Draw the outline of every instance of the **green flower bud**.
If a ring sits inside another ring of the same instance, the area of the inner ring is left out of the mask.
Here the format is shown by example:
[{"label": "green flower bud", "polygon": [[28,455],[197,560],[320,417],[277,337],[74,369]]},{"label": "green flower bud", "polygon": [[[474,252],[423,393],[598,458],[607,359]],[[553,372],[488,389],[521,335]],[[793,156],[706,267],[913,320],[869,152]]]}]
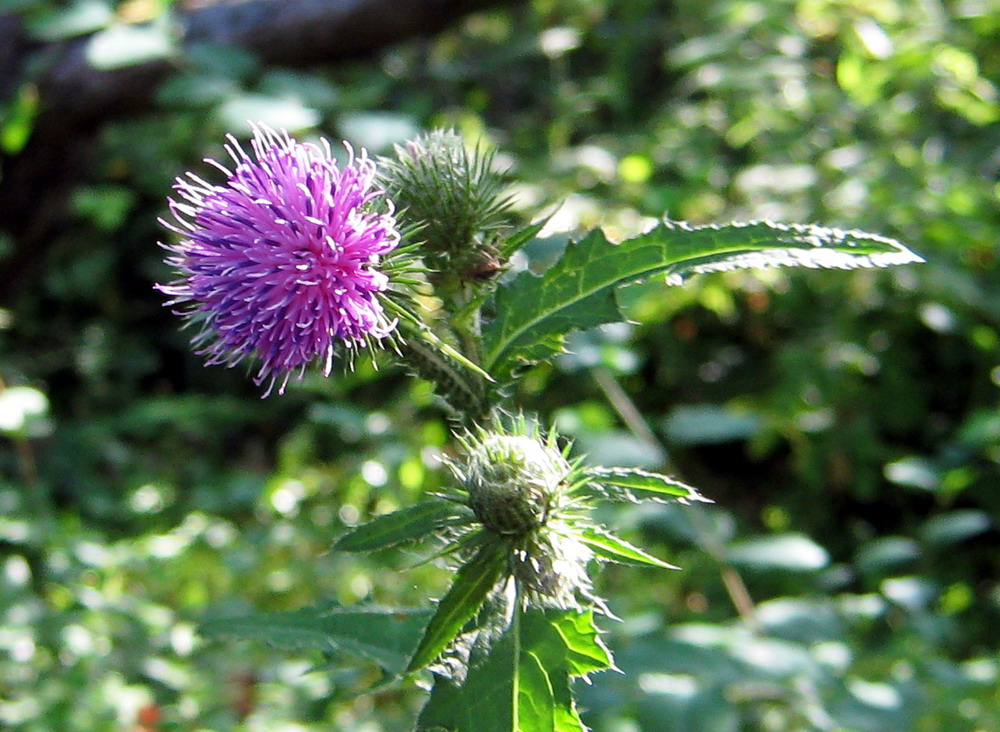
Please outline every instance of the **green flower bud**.
[{"label": "green flower bud", "polygon": [[487,529],[505,536],[522,536],[546,524],[553,510],[558,506],[570,466],[558,450],[530,436],[494,434],[483,437],[469,453],[464,473],[464,483],[469,495],[469,504],[480,521]]},{"label": "green flower bud", "polygon": [[556,433],[543,434],[537,424],[522,416],[495,415],[488,427],[479,426],[456,437],[464,450],[464,459],[446,461],[463,488],[454,496],[471,509],[475,520],[487,536],[485,540],[500,541],[507,549],[507,574],[516,580],[523,602],[533,606],[566,608],[579,607],[582,600],[600,605],[600,600],[593,595],[587,567],[595,554],[579,534],[594,528],[587,516],[587,506],[580,503],[577,489],[588,480],[579,462],[567,460],[569,449],[560,450]]},{"label": "green flower bud", "polygon": [[395,148],[396,158],[380,159],[381,178],[387,193],[399,209],[399,221],[422,241],[422,248],[432,268],[440,272],[456,272],[468,281],[488,279],[503,270],[490,241],[498,230],[505,228],[510,199],[501,196],[502,182],[493,168],[493,153],[479,151],[469,152],[460,136],[452,130],[434,130]]}]

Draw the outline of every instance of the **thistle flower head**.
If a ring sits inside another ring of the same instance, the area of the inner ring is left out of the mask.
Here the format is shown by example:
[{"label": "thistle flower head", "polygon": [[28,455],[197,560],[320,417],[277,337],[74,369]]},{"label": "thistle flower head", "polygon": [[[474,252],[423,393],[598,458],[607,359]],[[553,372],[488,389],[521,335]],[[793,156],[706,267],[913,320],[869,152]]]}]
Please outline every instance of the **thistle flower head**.
[{"label": "thistle flower head", "polygon": [[411,672],[438,660],[432,668],[437,674],[461,681],[472,653],[488,649],[508,632],[517,608],[595,609],[613,618],[610,608],[595,593],[589,572],[593,560],[643,565],[669,569],[677,568],[626,542],[595,521],[591,510],[599,503],[637,503],[643,500],[690,502],[703,499],[695,489],[667,476],[635,468],[586,466],[582,458],[569,460],[570,446],[560,447],[554,431],[545,435],[536,422],[495,413],[491,421],[454,435],[462,449],[460,456],[445,460],[459,484],[416,506],[382,516],[349,531],[337,541],[336,548],[351,551],[369,551],[432,538],[440,548],[432,557],[457,556],[459,566],[452,588],[442,598],[408,667]]},{"label": "thistle flower head", "polygon": [[307,364],[320,359],[329,376],[336,346],[357,347],[371,345],[390,334],[395,324],[387,318],[379,295],[387,290],[389,278],[379,265],[400,244],[392,204],[374,185],[376,168],[363,151],[357,157],[345,142],[350,159],[342,167],[335,161],[329,143],[298,143],[285,132],[255,125],[248,155],[231,135],[226,149],[235,164],[233,171],[212,160],[205,160],[227,175],[224,185],[212,185],[191,172],[176,181],[178,200],[168,199],[175,222],[160,222],[183,238],[179,243],[163,246],[174,255],[167,259],[180,278],[157,288],[171,297],[170,305],[186,305],[185,315],[200,329],[193,340],[208,364],[234,365],[252,356],[260,361],[255,383],[268,382],[267,394],[277,385],[280,394],[293,374],[300,378]]}]

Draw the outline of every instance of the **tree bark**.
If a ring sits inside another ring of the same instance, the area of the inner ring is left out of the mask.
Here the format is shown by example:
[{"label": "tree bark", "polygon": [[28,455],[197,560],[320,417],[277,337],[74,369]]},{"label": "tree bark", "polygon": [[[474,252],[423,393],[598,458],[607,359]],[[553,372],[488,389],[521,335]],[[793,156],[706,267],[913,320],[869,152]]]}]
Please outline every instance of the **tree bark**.
[{"label": "tree bark", "polygon": [[[14,239],[15,251],[0,263],[0,298],[25,277],[28,267],[37,261],[66,221],[66,200],[85,168],[86,152],[104,123],[153,109],[156,87],[183,63],[183,50],[199,43],[234,45],[254,53],[262,64],[302,68],[347,59],[367,56],[392,43],[438,32],[470,12],[518,1],[514,0],[216,0],[175,14],[181,50],[180,56],[111,70],[96,69],[86,61],[87,37],[44,45],[30,40],[16,16],[0,16],[0,98],[9,97],[26,81],[36,85],[40,105],[27,145],[15,155],[0,155],[0,227]],[[25,78],[29,54],[43,70],[32,79]]]}]

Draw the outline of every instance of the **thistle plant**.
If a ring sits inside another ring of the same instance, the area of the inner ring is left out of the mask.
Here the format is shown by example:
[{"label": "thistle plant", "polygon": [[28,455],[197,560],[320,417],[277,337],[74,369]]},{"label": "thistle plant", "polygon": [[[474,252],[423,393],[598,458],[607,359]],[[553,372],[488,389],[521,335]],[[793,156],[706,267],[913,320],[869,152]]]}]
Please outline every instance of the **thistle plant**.
[{"label": "thistle plant", "polygon": [[[453,131],[434,131],[396,149],[395,157],[374,162],[362,151],[338,165],[329,143],[298,143],[287,134],[257,125],[248,155],[232,137],[227,148],[236,167],[212,163],[226,179],[214,185],[191,173],[175,185],[179,199],[168,204],[176,222],[164,224],[181,239],[166,246],[178,279],[158,287],[198,330],[193,342],[211,365],[255,361],[257,384],[279,393],[314,360],[328,376],[335,361],[390,342],[385,356],[433,384],[453,423],[449,486],[416,504],[376,518],[335,538],[337,552],[367,552],[400,545],[427,546],[428,561],[446,562],[455,571],[451,586],[432,607],[417,609],[327,606],[204,623],[202,633],[267,639],[273,642],[348,650],[381,665],[390,680],[416,674],[434,680],[416,728],[480,732],[585,729],[574,704],[573,679],[615,667],[610,653],[599,637],[596,617],[614,618],[608,602],[595,591],[593,574],[603,561],[678,569],[615,535],[594,516],[598,504],[706,501],[697,490],[668,475],[626,467],[593,465],[535,416],[514,412],[506,397],[526,367],[561,353],[568,333],[624,319],[615,296],[620,287],[658,275],[677,285],[688,275],[749,267],[796,266],[850,269],[920,262],[920,258],[894,239],[856,231],[762,221],[698,227],[667,219],[642,235],[613,244],[597,229],[570,243],[559,260],[540,276],[527,271],[500,277],[517,251],[540,234],[542,223],[516,228],[491,154],[468,148]],[[428,311],[429,295],[442,306]]]}]

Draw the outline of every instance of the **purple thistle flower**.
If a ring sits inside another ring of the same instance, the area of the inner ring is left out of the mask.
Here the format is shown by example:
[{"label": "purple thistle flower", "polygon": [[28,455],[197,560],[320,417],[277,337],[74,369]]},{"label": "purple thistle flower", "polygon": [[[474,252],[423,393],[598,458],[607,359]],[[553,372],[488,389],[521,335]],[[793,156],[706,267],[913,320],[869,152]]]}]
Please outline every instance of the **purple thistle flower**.
[{"label": "purple thistle flower", "polygon": [[[377,171],[363,150],[357,158],[348,144],[349,163],[339,168],[325,139],[321,145],[296,142],[286,132],[255,125],[250,157],[229,134],[226,149],[236,164],[233,172],[214,160],[205,160],[227,174],[226,185],[212,185],[190,172],[173,186],[181,200],[167,199],[177,225],[160,219],[162,224],[184,238],[177,245],[161,245],[174,254],[166,260],[181,276],[176,282],[156,287],[173,298],[168,304],[189,304],[184,314],[201,329],[192,340],[208,363],[232,366],[253,354],[261,363],[254,383],[269,381],[266,397],[277,383],[281,394],[293,372],[300,379],[308,362],[323,358],[325,376],[331,371],[335,346],[360,347],[389,335],[396,323],[388,321],[378,295],[387,289],[389,278],[379,268],[380,259],[400,244],[391,203],[381,190],[371,188]],[[374,205],[380,198],[386,202],[379,211]]]}]

